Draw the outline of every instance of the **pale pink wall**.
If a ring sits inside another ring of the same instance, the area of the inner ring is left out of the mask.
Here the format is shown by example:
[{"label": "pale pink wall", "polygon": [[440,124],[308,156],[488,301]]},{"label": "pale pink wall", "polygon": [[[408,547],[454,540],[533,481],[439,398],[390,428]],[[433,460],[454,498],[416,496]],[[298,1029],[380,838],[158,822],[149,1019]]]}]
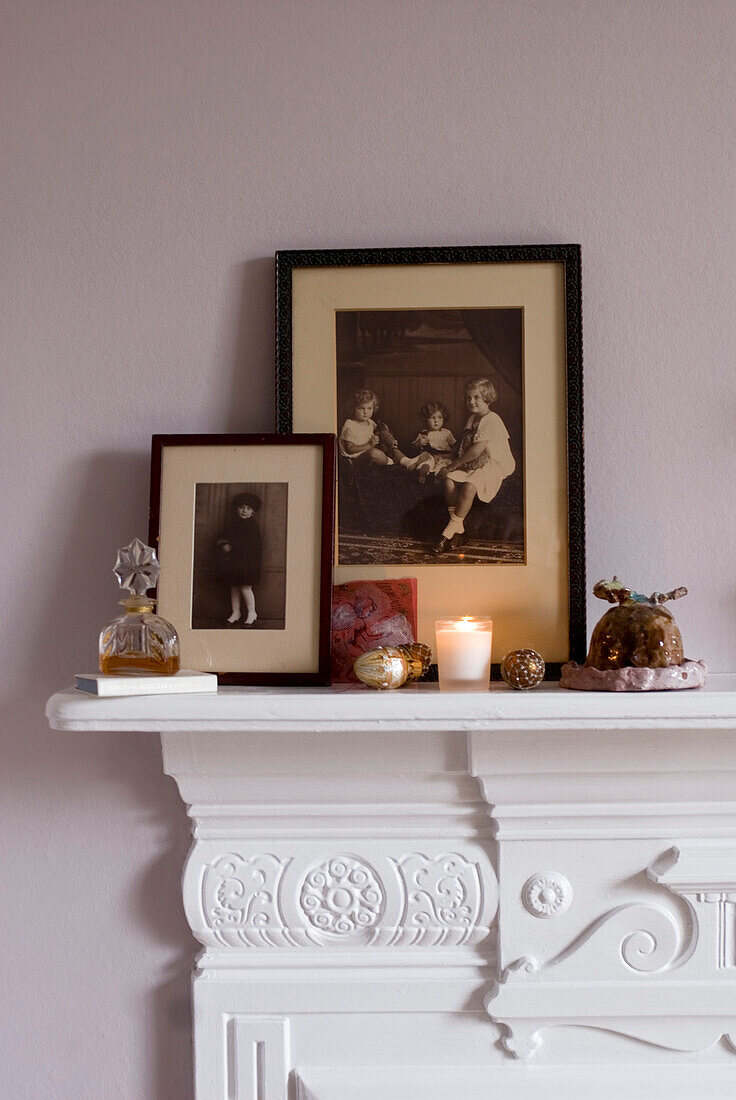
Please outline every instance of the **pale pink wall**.
[{"label": "pale pink wall", "polygon": [[589,577],[620,575],[645,589],[686,583],[693,593],[678,609],[689,652],[721,671],[736,667],[734,416],[736,203],[734,147],[736,5],[728,0],[63,0],[5,0],[0,65],[4,127],[3,388],[3,747],[0,807],[3,895],[1,1096],[185,1100],[189,1093],[188,967],[193,945],[180,911],[178,874],[187,845],[187,821],[152,735],[62,735],[45,729],[44,698],[94,662],[96,631],[116,607],[111,561],[115,548],[146,529],[147,463],[150,433],[267,430],[272,426],[272,253],[278,248],[580,241],[583,247]]}]

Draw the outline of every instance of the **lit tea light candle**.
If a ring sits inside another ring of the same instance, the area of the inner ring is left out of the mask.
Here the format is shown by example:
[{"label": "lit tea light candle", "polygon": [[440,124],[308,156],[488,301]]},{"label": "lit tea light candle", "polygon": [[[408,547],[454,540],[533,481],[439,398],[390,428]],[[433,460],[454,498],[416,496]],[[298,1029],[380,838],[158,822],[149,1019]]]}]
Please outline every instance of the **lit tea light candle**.
[{"label": "lit tea light candle", "polygon": [[490,679],[493,620],[466,616],[458,619],[440,620],[435,623],[436,633],[436,644],[440,689],[444,691],[488,691]]}]

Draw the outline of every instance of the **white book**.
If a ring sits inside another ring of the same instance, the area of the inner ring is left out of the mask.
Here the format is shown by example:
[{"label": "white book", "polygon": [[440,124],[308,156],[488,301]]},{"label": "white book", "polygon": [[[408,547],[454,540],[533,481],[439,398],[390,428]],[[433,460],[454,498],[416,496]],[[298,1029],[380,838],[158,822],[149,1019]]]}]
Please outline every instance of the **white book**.
[{"label": "white book", "polygon": [[189,670],[181,670],[173,675],[150,675],[136,676],[108,675],[97,673],[75,675],[75,685],[76,689],[87,694],[99,696],[115,696],[182,693],[204,693],[217,691],[218,683],[216,674]]}]

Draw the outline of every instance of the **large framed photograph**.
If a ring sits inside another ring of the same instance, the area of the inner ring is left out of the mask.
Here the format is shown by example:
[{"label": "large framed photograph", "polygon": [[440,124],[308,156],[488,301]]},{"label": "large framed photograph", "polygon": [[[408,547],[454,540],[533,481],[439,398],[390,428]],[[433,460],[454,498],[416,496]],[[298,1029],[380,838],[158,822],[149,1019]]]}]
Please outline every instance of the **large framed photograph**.
[{"label": "large framed photograph", "polygon": [[217,673],[220,684],[324,684],[330,678],[330,613],[334,532],[335,439],[333,434],[296,435],[155,435],[152,444],[150,543],[158,548],[160,567],[157,612],[174,623],[180,638],[182,667]]},{"label": "large framed photograph", "polygon": [[543,654],[553,677],[565,661],[585,657],[585,586],[580,249],[575,245],[277,252],[277,430],[332,431],[338,435],[336,582],[417,575],[420,640],[433,642],[435,620],[465,614],[493,617],[495,662],[511,649],[529,645]]}]

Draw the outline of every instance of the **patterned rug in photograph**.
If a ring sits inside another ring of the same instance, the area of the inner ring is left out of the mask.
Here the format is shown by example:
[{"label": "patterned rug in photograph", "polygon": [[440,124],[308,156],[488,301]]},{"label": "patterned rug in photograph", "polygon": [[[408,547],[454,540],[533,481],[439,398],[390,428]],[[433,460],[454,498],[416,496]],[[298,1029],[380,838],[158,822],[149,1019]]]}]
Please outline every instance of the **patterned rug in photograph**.
[{"label": "patterned rug in photograph", "polygon": [[460,544],[456,550],[447,551],[440,556],[433,554],[434,544],[409,537],[372,535],[342,534],[340,538],[340,565],[360,564],[369,561],[377,564],[394,565],[398,559],[406,566],[433,564],[524,564],[523,544],[519,543],[468,540]]}]

